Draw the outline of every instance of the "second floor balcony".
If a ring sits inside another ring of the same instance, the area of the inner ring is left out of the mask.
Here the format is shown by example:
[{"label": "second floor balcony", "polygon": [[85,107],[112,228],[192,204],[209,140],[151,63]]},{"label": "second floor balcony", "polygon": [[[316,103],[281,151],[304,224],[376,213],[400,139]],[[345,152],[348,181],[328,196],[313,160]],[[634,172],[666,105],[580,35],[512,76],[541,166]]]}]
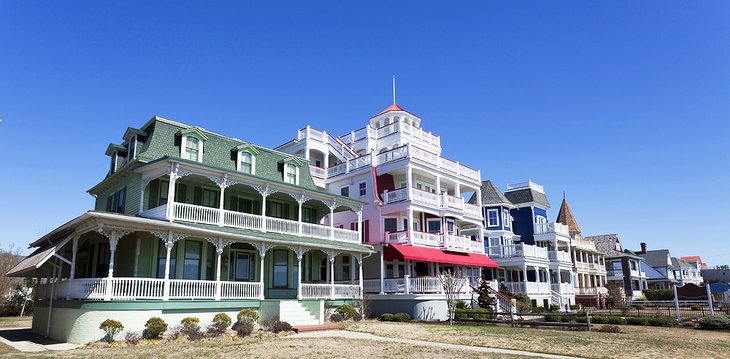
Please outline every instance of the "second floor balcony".
[{"label": "second floor balcony", "polygon": [[499,246],[493,246],[489,247],[488,254],[491,258],[510,258],[521,257],[548,260],[548,252],[547,248],[520,243],[516,244]]},{"label": "second floor balcony", "polygon": [[396,232],[386,232],[384,242],[395,244],[408,244],[422,246],[432,247],[450,251],[466,253],[484,253],[484,244],[480,241],[472,241],[470,237],[452,234],[443,234],[429,233],[417,231],[400,231]]},{"label": "second floor balcony", "polygon": [[411,188],[410,193],[407,188],[401,188],[391,191],[385,191],[380,195],[385,205],[405,201],[410,201],[411,203],[441,210],[445,212],[448,211],[470,218],[477,220],[481,220],[482,215],[479,207],[475,205],[466,202],[463,198],[452,196],[446,193],[438,194],[433,193],[415,188]]},{"label": "second floor balcony", "polygon": [[569,240],[570,238],[568,226],[557,222],[552,222],[548,223],[534,223],[534,233],[537,240],[551,240],[555,237],[560,240]]}]

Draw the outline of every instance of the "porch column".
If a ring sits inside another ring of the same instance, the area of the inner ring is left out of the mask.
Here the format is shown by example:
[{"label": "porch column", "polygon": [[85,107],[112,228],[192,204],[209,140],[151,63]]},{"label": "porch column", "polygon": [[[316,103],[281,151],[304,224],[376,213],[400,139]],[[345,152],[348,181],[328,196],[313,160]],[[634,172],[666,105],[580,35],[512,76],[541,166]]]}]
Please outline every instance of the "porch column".
[{"label": "porch column", "polygon": [[337,205],[333,202],[332,202],[328,204],[329,210],[330,208],[330,215],[329,219],[331,238],[334,239],[334,231],[334,210],[336,206]]},{"label": "porch column", "polygon": [[264,288],[265,286],[264,281],[265,263],[264,263],[266,252],[271,246],[262,242],[261,244],[253,244],[259,250],[260,260],[260,267],[259,271],[260,275],[259,281],[260,289],[259,299],[264,301]]},{"label": "porch column", "polygon": [[174,220],[175,214],[175,185],[176,181],[179,177],[177,174],[176,164],[171,164],[169,173],[168,194],[168,199],[166,211],[166,219],[171,222]]},{"label": "porch column", "polygon": [[358,221],[357,229],[358,231],[358,237],[360,241],[360,243],[363,243],[368,242],[368,239],[363,238],[363,230],[362,226],[363,226],[362,212],[362,208],[361,208],[357,211]]},{"label": "porch column", "polygon": [[303,201],[302,201],[298,199],[297,201],[298,203],[298,235],[301,236],[302,236],[303,232],[302,215],[302,207]]},{"label": "porch column", "polygon": [[300,250],[296,251],[295,252],[297,260],[297,273],[298,277],[297,286],[297,299],[300,300],[302,299],[302,260],[304,252]]},{"label": "porch column", "polygon": [[112,231],[111,235],[109,238],[110,258],[109,263],[107,280],[105,297],[104,300],[107,301],[111,300],[112,292],[112,281],[114,268],[114,264],[116,248],[118,240],[118,235],[117,231]]},{"label": "porch column", "polygon": [[461,197],[461,194],[460,183],[456,182],[455,185],[455,197]]},{"label": "porch column", "polygon": [[362,299],[364,290],[363,283],[364,282],[363,275],[363,266],[362,262],[363,258],[362,259],[362,254],[359,254],[357,258],[358,262],[358,280],[360,299]]},{"label": "porch column", "polygon": [[384,253],[384,247],[381,247],[380,252],[380,293],[378,294],[384,294],[384,278],[385,274]]},{"label": "porch column", "polygon": [[224,210],[225,190],[228,186],[227,175],[217,184],[220,188],[219,209],[219,221],[218,225],[223,227],[225,220]]},{"label": "porch column", "polygon": [[138,268],[141,243],[141,238],[138,237],[136,240],[135,251],[134,267],[133,272],[133,276],[136,277],[138,276]]},{"label": "porch column", "polygon": [[409,206],[407,210],[407,217],[408,215],[407,222],[408,228],[406,229],[408,234],[409,242],[413,240],[413,233],[412,235],[413,229],[413,211],[412,206]]},{"label": "porch column", "polygon": [[412,192],[413,184],[412,173],[412,169],[409,165],[406,169],[406,183],[408,199],[412,201]]},{"label": "porch column", "polygon": [[170,286],[169,278],[170,276],[170,263],[171,251],[174,245],[173,236],[172,231],[168,231],[168,238],[165,242],[166,254],[165,268],[163,284],[163,301],[169,300]]},{"label": "porch column", "polygon": [[267,232],[267,226],[266,211],[267,205],[266,207],[267,197],[273,192],[266,186],[253,186],[260,194],[262,196],[261,217],[261,232]]},{"label": "porch column", "polygon": [[75,277],[76,259],[78,247],[78,242],[79,236],[80,235],[76,234],[73,239],[72,246],[72,259],[70,271],[69,279],[74,279]]},{"label": "porch column", "polygon": [[354,286],[355,280],[355,259],[353,255],[349,255],[350,265],[349,269],[350,271],[350,276],[351,284],[353,284]]},{"label": "porch column", "polygon": [[330,265],[330,272],[331,294],[331,299],[335,299],[335,279],[334,264],[336,257],[336,253],[332,252],[327,254],[329,259]]},{"label": "porch column", "polygon": [[523,275],[524,289],[525,293],[528,293],[527,287],[528,287],[527,267],[526,265],[527,264],[523,264]]},{"label": "porch column", "polygon": [[216,277],[215,279],[216,283],[215,296],[215,300],[221,300],[221,283],[220,279],[222,262],[221,264],[222,254],[224,247],[222,239],[218,239],[218,245],[214,246],[216,247]]}]

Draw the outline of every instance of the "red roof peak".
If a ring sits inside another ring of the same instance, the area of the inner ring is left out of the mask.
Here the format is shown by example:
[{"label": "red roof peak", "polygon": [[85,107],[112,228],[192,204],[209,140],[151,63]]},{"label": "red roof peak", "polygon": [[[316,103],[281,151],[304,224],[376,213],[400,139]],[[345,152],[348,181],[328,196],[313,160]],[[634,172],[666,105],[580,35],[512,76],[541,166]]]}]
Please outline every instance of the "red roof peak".
[{"label": "red roof peak", "polygon": [[405,110],[395,103],[394,103],[381,112],[374,116],[372,117],[376,117],[388,112],[395,111],[401,111],[408,112]]}]

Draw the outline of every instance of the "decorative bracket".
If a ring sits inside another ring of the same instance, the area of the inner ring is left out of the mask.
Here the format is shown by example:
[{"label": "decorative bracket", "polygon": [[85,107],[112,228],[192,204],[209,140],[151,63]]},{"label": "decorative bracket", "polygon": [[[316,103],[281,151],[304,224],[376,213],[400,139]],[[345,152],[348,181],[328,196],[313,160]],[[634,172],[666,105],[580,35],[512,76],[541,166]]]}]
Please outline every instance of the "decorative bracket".
[{"label": "decorative bracket", "polygon": [[273,245],[261,242],[259,243],[252,243],[253,246],[258,250],[261,257],[265,257],[267,250],[273,247]]},{"label": "decorative bracket", "polygon": [[311,198],[303,194],[292,194],[291,196],[300,204],[302,204],[310,200]]},{"label": "decorative bracket", "polygon": [[221,254],[226,246],[230,245],[235,242],[233,241],[220,238],[206,238],[207,241],[212,244],[216,247],[216,253]]},{"label": "decorative bracket", "polygon": [[324,252],[328,257],[329,261],[332,263],[334,262],[337,255],[341,253],[339,251],[331,250],[325,250]]},{"label": "decorative bracket", "polygon": [[338,207],[338,203],[336,201],[332,200],[326,200],[322,202],[332,211]]},{"label": "decorative bracket", "polygon": [[171,231],[165,232],[155,231],[151,233],[162,240],[164,244],[167,248],[172,248],[176,242],[189,236],[185,234],[175,233]]},{"label": "decorative bracket", "polygon": [[272,194],[278,192],[267,185],[262,186],[258,185],[252,185],[253,188],[260,193],[261,196],[266,197],[267,197]]},{"label": "decorative bracket", "polygon": [[305,253],[311,249],[303,247],[301,247],[301,246],[294,249],[293,250],[296,256],[298,261],[301,261]]}]

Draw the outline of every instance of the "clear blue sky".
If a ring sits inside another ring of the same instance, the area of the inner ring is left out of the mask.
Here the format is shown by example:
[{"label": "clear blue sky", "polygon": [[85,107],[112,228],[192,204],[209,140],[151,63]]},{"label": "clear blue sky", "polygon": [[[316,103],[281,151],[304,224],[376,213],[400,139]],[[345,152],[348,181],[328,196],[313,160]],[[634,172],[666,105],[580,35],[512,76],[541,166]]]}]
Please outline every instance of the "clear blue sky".
[{"label": "clear blue sky", "polygon": [[674,256],[698,254],[712,264],[730,263],[728,207],[730,174],[730,1],[520,1],[425,4],[421,2],[388,2],[266,3],[200,2],[196,5],[148,1],[36,2],[0,0],[0,245],[25,247],[32,240],[92,207],[94,199],[84,192],[102,179],[108,167],[107,143],[120,141],[126,126],[140,126],[155,114],[272,147],[293,137],[296,129],[308,124],[339,134],[365,125],[367,119],[391,103],[391,74],[398,76],[398,103],[423,118],[423,127],[441,136],[445,155],[482,170],[482,176],[500,185],[528,179],[544,184],[553,206],[549,213],[554,220],[564,190],[585,235],[618,232],[629,249],[646,240],[651,248],[670,248]]}]

